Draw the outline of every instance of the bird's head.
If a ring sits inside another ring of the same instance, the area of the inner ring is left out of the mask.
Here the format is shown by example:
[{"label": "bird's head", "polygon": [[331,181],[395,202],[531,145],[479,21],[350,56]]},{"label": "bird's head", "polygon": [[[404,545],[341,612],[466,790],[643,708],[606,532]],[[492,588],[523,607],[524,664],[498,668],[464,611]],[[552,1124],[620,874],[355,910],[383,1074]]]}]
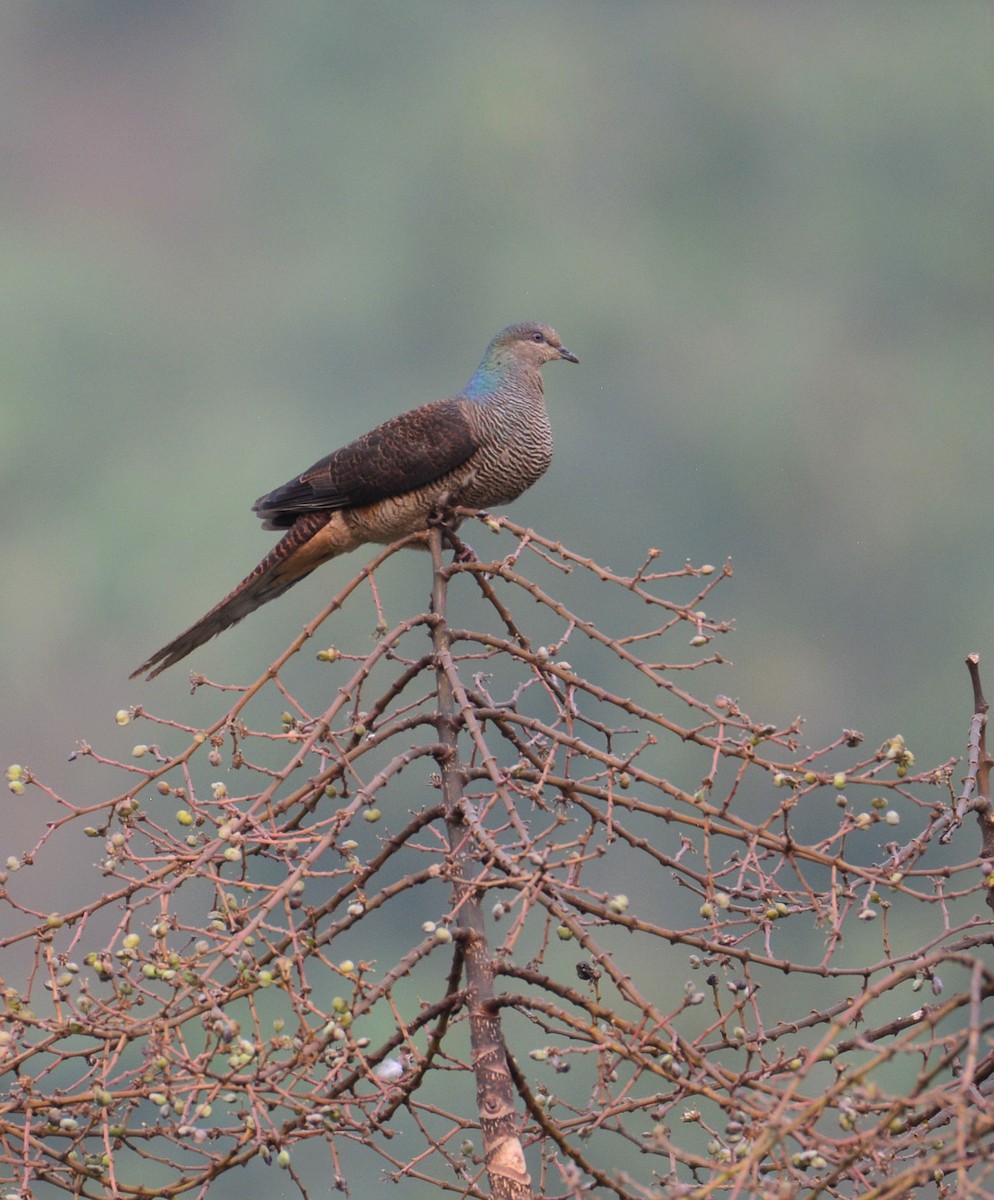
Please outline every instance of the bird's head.
[{"label": "bird's head", "polygon": [[461,395],[472,400],[486,400],[514,377],[527,379],[526,387],[541,394],[542,388],[540,368],[549,361],[564,360],[576,363],[579,358],[563,346],[558,334],[551,327],[535,322],[525,322],[504,328],[492,340],[479,367]]},{"label": "bird's head", "polygon": [[535,322],[524,322],[509,326],[496,335],[490,344],[484,361],[495,367],[508,366],[538,368],[551,361],[562,360],[577,363],[578,357],[565,347],[556,331],[547,325]]}]

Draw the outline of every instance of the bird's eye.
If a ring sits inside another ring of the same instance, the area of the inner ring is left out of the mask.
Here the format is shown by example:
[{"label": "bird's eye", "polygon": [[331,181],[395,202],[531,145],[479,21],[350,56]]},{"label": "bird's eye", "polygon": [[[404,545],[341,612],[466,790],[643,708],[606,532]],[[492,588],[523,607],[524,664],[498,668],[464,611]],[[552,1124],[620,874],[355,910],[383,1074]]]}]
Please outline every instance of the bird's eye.
[{"label": "bird's eye", "polygon": [[532,335],[532,340],[537,343],[541,343],[545,341],[544,335],[539,331],[535,331]]}]

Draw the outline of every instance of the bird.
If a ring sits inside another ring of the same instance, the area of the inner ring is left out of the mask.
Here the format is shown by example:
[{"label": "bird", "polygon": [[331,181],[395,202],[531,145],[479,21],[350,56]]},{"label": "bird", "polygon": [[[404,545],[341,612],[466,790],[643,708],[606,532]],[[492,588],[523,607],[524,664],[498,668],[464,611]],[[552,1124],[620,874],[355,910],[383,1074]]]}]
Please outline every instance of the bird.
[{"label": "bird", "polygon": [[579,362],[552,327],[533,321],[508,326],[494,336],[470,381],[456,396],[419,406],[391,418],[354,441],[324,457],[295,478],[258,499],[252,507],[266,530],[285,531],[283,538],[231,592],[197,622],[153,654],[130,675],[152,679],[262,605],[278,597],[325,562],[368,543],[385,544],[427,529],[433,514],[459,506],[483,510],[515,500],[544,474],[552,459],[553,439],[545,402],[541,368],[551,361]]}]

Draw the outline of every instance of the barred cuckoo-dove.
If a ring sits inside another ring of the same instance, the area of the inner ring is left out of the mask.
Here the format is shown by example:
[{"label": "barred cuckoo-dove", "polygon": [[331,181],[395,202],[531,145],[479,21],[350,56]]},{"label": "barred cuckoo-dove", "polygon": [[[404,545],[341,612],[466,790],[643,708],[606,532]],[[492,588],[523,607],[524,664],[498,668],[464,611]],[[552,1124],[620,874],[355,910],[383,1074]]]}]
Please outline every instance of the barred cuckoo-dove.
[{"label": "barred cuckoo-dove", "polygon": [[527,322],[506,327],[494,337],[472,379],[456,397],[424,405],[394,417],[313,465],[299,476],[256,501],[253,507],[267,530],[287,530],[281,541],[235,589],[196,623],[151,656],[131,676],[148,672],[149,680],[311,573],[319,564],[367,543],[386,543],[427,529],[432,512],[455,506],[486,508],[511,502],[537,481],[550,465],[553,445],[540,368],[551,360],[579,361],[548,325]]}]

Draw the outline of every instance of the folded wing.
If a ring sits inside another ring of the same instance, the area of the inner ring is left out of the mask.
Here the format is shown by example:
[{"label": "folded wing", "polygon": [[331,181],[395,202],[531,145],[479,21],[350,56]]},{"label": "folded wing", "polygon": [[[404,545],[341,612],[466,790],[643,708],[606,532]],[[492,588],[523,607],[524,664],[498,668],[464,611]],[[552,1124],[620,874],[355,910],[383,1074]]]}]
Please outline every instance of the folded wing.
[{"label": "folded wing", "polygon": [[471,401],[455,398],[428,404],[390,419],[353,442],[323,458],[294,479],[257,500],[253,507],[268,529],[287,529],[303,513],[362,507],[410,492],[441,478],[465,464],[480,447],[467,413]]}]

